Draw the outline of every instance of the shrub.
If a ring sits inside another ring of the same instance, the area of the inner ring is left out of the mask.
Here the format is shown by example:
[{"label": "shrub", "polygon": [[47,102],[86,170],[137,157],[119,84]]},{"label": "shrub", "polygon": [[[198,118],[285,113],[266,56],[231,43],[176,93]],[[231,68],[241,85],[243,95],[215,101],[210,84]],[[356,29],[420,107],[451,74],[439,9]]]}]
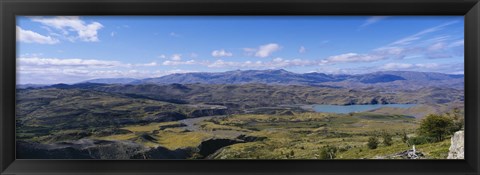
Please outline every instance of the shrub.
[{"label": "shrub", "polygon": [[414,137],[408,138],[408,146],[415,145],[420,145],[432,142],[432,139],[428,137],[422,136],[417,136],[419,137]]},{"label": "shrub", "polygon": [[376,149],[378,147],[379,141],[377,137],[375,136],[373,136],[368,139],[368,143],[367,144],[368,148],[372,149]]},{"label": "shrub", "polygon": [[336,153],[338,149],[338,148],[334,146],[330,146],[329,145],[325,146],[321,148],[320,157],[322,159],[335,159],[336,157]]},{"label": "shrub", "polygon": [[419,130],[419,134],[426,137],[430,138],[433,142],[436,142],[444,140],[446,136],[451,134],[452,133],[452,129],[454,126],[453,119],[449,117],[441,116],[443,115],[430,114],[425,117],[421,122]]},{"label": "shrub", "polygon": [[393,140],[391,135],[387,133],[385,133],[382,135],[383,139],[383,144],[386,146],[391,146],[393,144]]}]

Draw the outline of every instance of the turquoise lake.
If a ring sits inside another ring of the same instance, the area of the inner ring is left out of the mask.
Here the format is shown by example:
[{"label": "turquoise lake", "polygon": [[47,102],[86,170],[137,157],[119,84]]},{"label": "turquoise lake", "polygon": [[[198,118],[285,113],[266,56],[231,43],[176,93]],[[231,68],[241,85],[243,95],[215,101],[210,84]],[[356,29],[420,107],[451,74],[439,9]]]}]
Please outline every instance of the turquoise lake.
[{"label": "turquoise lake", "polygon": [[415,104],[372,104],[368,105],[312,105],[313,109],[317,112],[341,113],[360,112],[362,112],[380,108],[384,107],[403,108],[409,108],[417,105]]}]

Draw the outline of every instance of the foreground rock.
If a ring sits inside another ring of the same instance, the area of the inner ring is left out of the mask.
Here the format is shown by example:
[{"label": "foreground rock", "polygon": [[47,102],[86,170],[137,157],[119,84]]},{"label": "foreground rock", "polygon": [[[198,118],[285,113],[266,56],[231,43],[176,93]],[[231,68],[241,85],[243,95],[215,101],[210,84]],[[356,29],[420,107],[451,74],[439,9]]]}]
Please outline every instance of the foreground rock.
[{"label": "foreground rock", "polygon": [[448,155],[447,159],[464,159],[464,131],[457,131],[451,139],[451,146],[450,146]]},{"label": "foreground rock", "polygon": [[422,159],[424,158],[424,154],[420,152],[416,151],[415,146],[413,146],[411,150],[409,150],[399,153],[394,156],[394,158],[409,159]]},{"label": "foreground rock", "polygon": [[412,149],[408,150],[398,153],[390,155],[384,156],[377,156],[373,158],[375,159],[425,159],[425,155],[421,152],[417,151],[415,148],[415,146],[413,146]]}]

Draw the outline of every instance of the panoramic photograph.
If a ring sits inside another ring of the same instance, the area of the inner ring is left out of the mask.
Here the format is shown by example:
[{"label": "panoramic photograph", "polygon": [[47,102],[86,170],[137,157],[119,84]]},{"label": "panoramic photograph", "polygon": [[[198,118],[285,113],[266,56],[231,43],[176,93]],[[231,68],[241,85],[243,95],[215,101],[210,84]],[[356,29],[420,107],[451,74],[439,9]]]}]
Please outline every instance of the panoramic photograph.
[{"label": "panoramic photograph", "polygon": [[464,16],[16,16],[16,159],[111,159],[132,160],[155,159],[256,159],[271,160],[290,159],[313,160],[386,159],[464,159]]}]

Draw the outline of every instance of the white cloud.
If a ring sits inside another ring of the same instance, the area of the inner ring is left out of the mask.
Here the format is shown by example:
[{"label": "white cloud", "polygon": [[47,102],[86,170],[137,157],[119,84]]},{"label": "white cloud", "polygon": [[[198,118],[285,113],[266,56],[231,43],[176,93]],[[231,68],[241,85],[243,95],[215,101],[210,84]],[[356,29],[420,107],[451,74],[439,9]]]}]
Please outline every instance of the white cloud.
[{"label": "white cloud", "polygon": [[44,54],[42,53],[24,53],[19,56],[21,57],[40,57]]},{"label": "white cloud", "polygon": [[244,48],[242,49],[246,52],[254,52],[258,49],[252,48]]},{"label": "white cloud", "polygon": [[166,59],[166,55],[162,54],[158,56],[158,57],[162,59]]},{"label": "white cloud", "polygon": [[449,52],[448,47],[462,46],[463,39],[447,45],[446,41],[451,37],[447,35],[438,36],[430,39],[424,40],[423,42],[417,41],[425,37],[425,35],[442,30],[445,27],[456,23],[459,21],[451,21],[440,25],[425,29],[407,37],[400,39],[385,46],[375,49],[368,53],[361,54],[357,53],[348,53],[331,56],[319,62],[319,65],[346,62],[370,62],[388,59],[416,58],[421,57],[434,59],[437,58],[447,58],[452,57],[454,53]]},{"label": "white cloud", "polygon": [[[370,52],[364,53],[346,53],[335,55],[316,61],[317,65],[322,66],[322,65],[343,63],[360,62],[372,62],[389,59],[419,58],[428,58],[432,59],[443,58],[449,58],[455,56],[455,52],[451,52],[451,50],[446,50],[450,47],[463,46],[463,40],[458,40],[454,42],[447,44],[447,42],[452,37],[445,35],[439,36],[419,42],[414,42],[425,36],[424,35],[441,30],[447,26],[455,23],[458,21],[452,21],[447,23],[446,23],[420,31],[413,35],[396,41],[385,46],[374,49]],[[419,68],[423,65],[391,64],[389,65],[384,65],[384,68],[406,68],[409,66]]]},{"label": "white cloud", "polygon": [[360,28],[363,28],[376,23],[389,17],[387,16],[371,16],[373,17],[369,17],[361,26],[360,24]]},{"label": "white cloud", "polygon": [[463,40],[459,40],[454,42],[449,45],[449,47],[453,47],[464,46],[464,40],[462,39]]},{"label": "white cloud", "polygon": [[114,37],[116,34],[116,32],[111,32],[110,35],[112,37]]},{"label": "white cloud", "polygon": [[242,62],[226,61],[219,59],[212,63],[209,63],[205,64],[209,67],[218,68],[266,68],[272,69],[285,68],[295,66],[313,66],[317,64],[316,61],[305,60],[299,59],[291,59],[291,60],[280,58],[276,58],[271,61],[246,61]]},{"label": "white cloud", "polygon": [[300,47],[298,52],[301,53],[306,53],[306,48],[303,46]]},{"label": "white cloud", "polygon": [[143,64],[136,64],[124,63],[117,61],[111,61],[91,59],[84,59],[72,58],[68,59],[50,58],[28,57],[17,58],[18,63],[20,67],[39,68],[57,67],[62,68],[103,68],[126,67],[146,67],[157,66],[156,62],[147,63]]},{"label": "white cloud", "polygon": [[371,54],[367,54],[349,53],[345,53],[347,54],[343,54],[332,56],[320,61],[321,64],[333,63],[344,62],[368,62],[377,61],[383,59],[384,59],[384,57],[380,55]]},{"label": "white cloud", "polygon": [[383,47],[373,50],[378,53],[387,54],[399,55],[403,53],[405,50],[405,48],[403,47]]},{"label": "white cloud", "polygon": [[90,59],[70,59],[48,58],[29,57],[25,58],[17,58],[17,68],[19,74],[18,78],[20,84],[31,83],[41,84],[64,83],[75,83],[89,79],[100,78],[131,77],[129,78],[153,77],[157,76],[157,73],[143,69],[138,72],[137,68],[158,66],[157,62],[130,64],[132,63],[123,63],[119,61],[113,61]]},{"label": "white cloud", "polygon": [[17,61],[18,59],[20,65],[35,66],[57,66],[78,67],[111,67],[122,66],[123,64],[117,61],[107,61],[91,59],[68,59],[48,58],[44,58],[32,57],[30,58],[18,58]]},{"label": "white cloud", "polygon": [[59,30],[68,38],[72,38],[69,33],[70,31],[76,32],[77,36],[73,37],[73,40],[79,39],[83,41],[90,42],[94,42],[99,41],[98,36],[98,31],[104,26],[97,22],[93,22],[88,24],[77,16],[58,16],[56,17],[31,17],[31,20],[53,28]]},{"label": "white cloud", "polygon": [[171,60],[178,61],[182,59],[182,55],[180,54],[173,54],[170,58]]},{"label": "white cloud", "polygon": [[140,64],[138,65],[150,67],[151,66],[157,66],[158,65],[157,62],[150,62],[152,63]]},{"label": "white cloud", "polygon": [[183,61],[175,60],[167,60],[163,62],[162,65],[167,66],[185,65],[191,65],[196,64],[198,63],[194,60]]},{"label": "white cloud", "polygon": [[405,37],[394,42],[388,45],[407,45],[413,43],[413,41],[415,41],[421,39],[424,35],[438,31],[443,29],[445,27],[456,23],[459,21],[449,21],[451,22],[444,23],[440,25],[429,28],[426,29],[412,35]]},{"label": "white cloud", "polygon": [[52,36],[44,36],[40,34],[29,30],[25,30],[18,26],[16,26],[16,40],[21,42],[30,43],[49,44],[54,44],[59,43],[59,40],[56,39],[51,37]]},{"label": "white cloud", "polygon": [[272,53],[281,49],[280,45],[279,45],[275,43],[270,43],[268,44],[262,45],[257,48],[243,48],[243,50],[247,53],[245,54],[251,56],[253,55],[257,57],[264,58],[270,56]]},{"label": "white cloud", "polygon": [[448,39],[452,37],[448,35],[441,35],[443,36],[438,36],[427,40],[424,42],[431,43],[435,43],[444,42],[448,40]]},{"label": "white cloud", "polygon": [[259,48],[255,54],[256,57],[260,57],[262,58],[270,56],[273,52],[278,51],[280,49],[280,45],[279,45],[275,43],[271,43],[269,44],[263,45],[259,47]]},{"label": "white cloud", "polygon": [[278,57],[274,59],[273,58],[273,62],[279,62],[283,61],[283,58]]},{"label": "white cloud", "polygon": [[431,51],[437,51],[445,49],[447,47],[446,43],[440,42],[438,43],[436,43],[428,47],[428,50]]},{"label": "white cloud", "polygon": [[245,55],[249,56],[253,56],[257,50],[258,49],[252,48],[243,48],[243,50],[245,53]]},{"label": "white cloud", "polygon": [[386,64],[382,66],[381,65],[381,69],[389,70],[404,69],[412,68],[414,66],[413,64],[403,63],[388,63]]},{"label": "white cloud", "polygon": [[216,50],[212,51],[211,55],[215,57],[230,57],[234,55],[230,52],[228,52],[223,49],[219,50]]}]

